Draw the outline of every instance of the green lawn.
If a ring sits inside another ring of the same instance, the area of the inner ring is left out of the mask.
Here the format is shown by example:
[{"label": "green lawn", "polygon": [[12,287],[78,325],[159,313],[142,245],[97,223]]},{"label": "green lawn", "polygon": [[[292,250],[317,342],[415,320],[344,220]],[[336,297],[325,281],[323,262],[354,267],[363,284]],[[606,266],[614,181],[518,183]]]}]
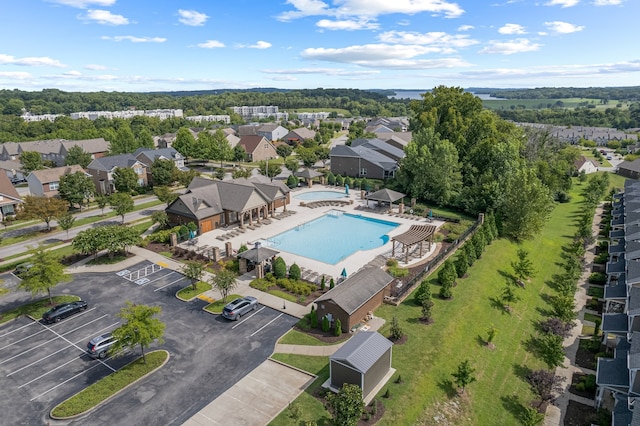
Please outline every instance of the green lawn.
[{"label": "green lawn", "polygon": [[53,305],[50,304],[48,297],[37,301],[26,304],[11,310],[0,312],[0,323],[4,323],[23,315],[29,315],[36,319],[40,319],[44,313],[50,309],[54,305],[66,302],[80,300],[79,296],[69,295],[65,295],[61,296],[53,296]]},{"label": "green lawn", "polygon": [[186,301],[187,301],[212,288],[211,284],[201,281],[196,284],[196,290],[193,290],[192,284],[186,287],[177,292],[177,297]]},{"label": "green lawn", "polygon": [[243,297],[243,296],[236,294],[231,294],[227,296],[226,302],[225,302],[221,299],[215,301],[203,308],[209,312],[216,314],[221,314],[223,309],[226,304],[234,300],[234,299]]},{"label": "green lawn", "polygon": [[[427,326],[419,322],[420,308],[414,304],[411,297],[398,307],[383,305],[375,314],[385,319],[387,324],[380,332],[388,336],[391,319],[396,316],[408,338],[407,343],[393,347],[393,366],[404,379],[402,384],[389,384],[381,392],[392,386],[393,398],[383,400],[386,410],[379,425],[431,424],[435,415],[442,414],[442,404],[455,395],[451,373],[467,358],[476,370],[477,382],[471,384],[460,404],[460,412],[448,419],[450,424],[463,425],[494,424],[507,425],[518,424],[523,410],[534,398],[524,378],[527,370],[546,368],[545,364],[532,353],[527,343],[536,332],[535,324],[548,309],[544,296],[554,293],[547,285],[561,269],[562,247],[569,242],[575,231],[575,216],[580,211],[581,185],[576,184],[571,192],[572,203],[557,204],[543,232],[535,238],[519,245],[504,238],[487,247],[481,259],[470,268],[467,278],[459,280],[452,300],[444,301],[434,297],[433,324]],[[529,251],[537,274],[524,288],[518,291],[519,301],[515,303],[511,314],[504,313],[493,305],[491,299],[498,296],[506,283],[503,274],[512,273],[510,262],[517,259],[516,253],[519,246]],[[499,330],[494,340],[496,350],[489,350],[483,342],[491,325]],[[611,175],[612,186],[621,187],[624,179]],[[280,415],[276,424],[293,424]],[[436,270],[428,280],[435,284]],[[439,286],[433,285],[432,293],[437,294]]]},{"label": "green lawn", "polygon": [[303,345],[316,346],[324,346],[331,345],[334,343],[327,343],[317,339],[314,337],[296,330],[292,329],[279,340],[278,343],[283,344]]}]

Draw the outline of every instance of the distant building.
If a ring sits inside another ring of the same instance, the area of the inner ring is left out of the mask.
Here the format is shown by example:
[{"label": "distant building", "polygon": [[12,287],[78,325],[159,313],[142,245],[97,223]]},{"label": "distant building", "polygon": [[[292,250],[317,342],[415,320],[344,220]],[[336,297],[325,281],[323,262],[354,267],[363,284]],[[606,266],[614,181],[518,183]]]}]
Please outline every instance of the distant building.
[{"label": "distant building", "polygon": [[103,117],[108,119],[121,118],[125,119],[137,116],[157,117],[161,120],[172,118],[179,118],[183,117],[183,111],[180,109],[155,109],[153,110],[134,110],[112,111],[95,111],[75,112],[70,114],[71,119],[77,119],[86,118],[93,121],[100,117]]},{"label": "distant building", "polygon": [[196,116],[188,116],[184,118],[189,121],[200,122],[221,122],[226,124],[230,124],[230,115],[198,115]]},{"label": "distant building", "polygon": [[288,113],[284,112],[279,112],[278,106],[266,106],[240,106],[232,107],[233,112],[240,115],[245,119],[259,119],[272,118],[276,120],[288,120]]},{"label": "distant building", "polygon": [[62,176],[64,176],[78,172],[89,176],[80,165],[74,165],[70,166],[66,166],[39,170],[35,170],[28,175],[26,179],[28,183],[30,193],[35,196],[45,196],[50,198],[58,195],[60,181]]},{"label": "distant building", "polygon": [[63,116],[63,114],[49,114],[35,115],[28,112],[27,112],[20,116],[25,122],[34,122],[43,121],[47,120],[53,122],[58,117]]}]

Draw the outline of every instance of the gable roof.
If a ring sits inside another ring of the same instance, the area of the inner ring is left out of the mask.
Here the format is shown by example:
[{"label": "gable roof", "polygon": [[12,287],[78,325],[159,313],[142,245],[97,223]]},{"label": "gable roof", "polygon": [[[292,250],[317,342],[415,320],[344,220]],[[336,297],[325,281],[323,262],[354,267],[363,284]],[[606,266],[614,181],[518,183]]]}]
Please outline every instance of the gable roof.
[{"label": "gable roof", "polygon": [[103,138],[93,138],[95,139],[79,140],[63,140],[61,143],[62,147],[67,151],[74,146],[80,146],[84,152],[92,154],[108,152],[110,143]]},{"label": "gable roof", "polygon": [[384,170],[392,170],[397,168],[398,164],[396,160],[372,149],[362,146],[352,147],[344,145],[338,145],[330,150],[330,157],[340,157],[361,158],[373,164],[377,165]]},{"label": "gable roof", "polygon": [[46,169],[32,171],[29,176],[32,176],[37,179],[40,183],[44,184],[59,181],[62,176],[78,172],[86,174],[85,170],[81,166],[77,165],[73,165],[69,166],[65,166]]},{"label": "gable roof", "polygon": [[624,161],[618,165],[618,170],[622,169],[631,171],[640,172],[640,158],[639,158],[632,161]]},{"label": "gable roof", "polygon": [[270,143],[264,136],[258,135],[245,135],[240,137],[238,144],[244,148],[247,153],[253,153],[258,147],[262,143]]},{"label": "gable roof", "polygon": [[128,167],[132,167],[135,163],[140,162],[133,154],[127,153],[128,154],[123,154],[98,158],[94,159],[87,167],[87,169],[95,170],[110,171],[117,167],[127,168]]},{"label": "gable roof", "polygon": [[393,345],[393,343],[377,332],[360,331],[353,336],[330,357],[331,361],[338,361],[348,364],[360,372],[365,374]]},{"label": "gable roof", "polygon": [[315,137],[316,132],[305,127],[301,127],[291,130],[285,137],[285,139],[293,139],[297,137],[303,140],[310,139],[314,139]]},{"label": "gable roof", "polygon": [[359,138],[354,140],[353,139],[351,146],[354,147],[362,146],[374,150],[392,158],[397,159],[405,158],[405,154],[404,150],[398,148],[378,138],[370,139]]},{"label": "gable roof", "polygon": [[[6,173],[0,173],[0,195],[4,198],[0,201],[0,205],[9,204],[21,203],[23,201],[19,194],[9,179]],[[8,198],[5,201],[4,197]]]},{"label": "gable roof", "polygon": [[393,277],[381,269],[376,267],[366,267],[353,275],[343,282],[316,299],[316,303],[327,300],[331,300],[348,314],[352,314],[365,303],[389,285],[394,279]]}]

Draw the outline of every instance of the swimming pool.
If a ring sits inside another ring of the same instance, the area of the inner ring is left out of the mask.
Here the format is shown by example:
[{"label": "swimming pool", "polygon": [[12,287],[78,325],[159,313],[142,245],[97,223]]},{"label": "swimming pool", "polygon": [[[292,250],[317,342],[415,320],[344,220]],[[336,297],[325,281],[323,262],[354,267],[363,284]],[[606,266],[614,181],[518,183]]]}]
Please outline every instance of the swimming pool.
[{"label": "swimming pool", "polygon": [[299,200],[307,201],[326,200],[344,198],[349,196],[345,192],[327,191],[311,191],[293,197]]},{"label": "swimming pool", "polygon": [[315,220],[299,225],[292,229],[265,240],[266,246],[330,264],[335,264],[356,252],[362,250],[368,250],[380,247],[389,241],[387,233],[398,227],[399,223],[370,218],[334,210]]}]

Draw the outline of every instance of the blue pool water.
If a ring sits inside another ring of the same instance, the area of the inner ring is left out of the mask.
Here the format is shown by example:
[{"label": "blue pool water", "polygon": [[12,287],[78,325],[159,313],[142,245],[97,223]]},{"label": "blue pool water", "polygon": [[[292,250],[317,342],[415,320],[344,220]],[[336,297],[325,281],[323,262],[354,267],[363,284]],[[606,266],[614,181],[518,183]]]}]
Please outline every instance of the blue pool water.
[{"label": "blue pool water", "polygon": [[327,200],[343,198],[349,196],[345,192],[327,191],[311,191],[293,197],[296,199],[306,201]]},{"label": "blue pool water", "polygon": [[335,264],[359,250],[368,250],[380,247],[390,240],[388,234],[400,224],[336,211],[332,211],[323,216],[304,224],[299,225],[290,230],[270,238],[266,241],[266,245],[276,250],[284,251],[330,264]]}]

